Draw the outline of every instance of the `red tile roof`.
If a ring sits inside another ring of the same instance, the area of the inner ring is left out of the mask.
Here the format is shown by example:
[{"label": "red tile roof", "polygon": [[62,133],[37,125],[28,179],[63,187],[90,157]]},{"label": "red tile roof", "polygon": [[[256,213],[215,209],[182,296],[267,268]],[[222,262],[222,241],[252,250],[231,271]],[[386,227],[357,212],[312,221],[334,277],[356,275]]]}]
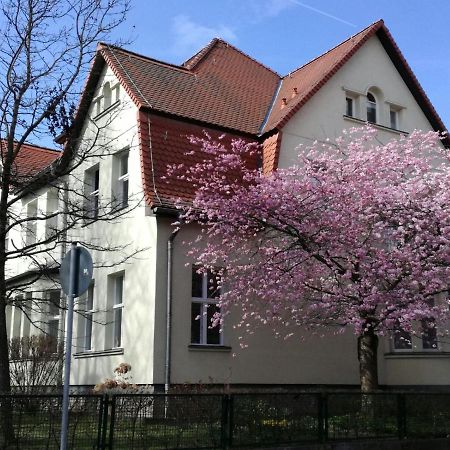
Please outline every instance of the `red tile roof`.
[{"label": "red tile roof", "polygon": [[[370,38],[377,35],[389,56],[433,127],[437,131],[444,131],[446,128],[408,64],[383,21],[379,20],[325,53],[284,77],[262,133],[276,129],[281,129],[296,112],[321,89],[321,88],[363,45]],[[449,139],[445,143],[450,144]]]},{"label": "red tile roof", "polygon": [[444,131],[445,127],[381,19],[283,78],[223,40],[215,39],[180,66],[166,63],[106,44],[99,44],[98,51],[80,103],[74,134],[80,129],[105,61],[109,65],[139,109],[138,122],[141,151],[142,173],[146,198],[149,205],[171,205],[175,196],[188,200],[193,196],[192,187],[178,180],[163,180],[167,164],[180,162],[193,163],[200,154],[197,148],[193,156],[187,157],[184,151],[192,149],[185,136],[192,134],[198,135],[204,127],[213,134],[213,130],[224,130],[232,136],[242,136],[260,141],[263,149],[263,171],[269,172],[277,167],[283,127],[295,113],[313,97],[328,80],[372,37],[376,35],[435,130]]},{"label": "red tile roof", "polygon": [[[311,61],[283,78],[281,85],[263,132],[268,131],[274,128],[281,128],[292,116],[296,112],[328,81],[379,28],[383,26],[381,20],[371,25],[327,52]],[[286,104],[282,105],[282,99],[286,99]]]},{"label": "red tile roof", "polygon": [[[16,181],[22,182],[32,177],[47,167],[61,155],[61,152],[27,143],[23,143],[19,152],[14,160],[12,173]],[[5,148],[4,140],[0,144],[2,157],[2,161]]]},{"label": "red tile roof", "polygon": [[[185,180],[171,178],[166,179],[168,165],[176,165],[182,163],[189,165],[193,165],[204,160],[206,156],[197,145],[189,143],[188,136],[204,137],[205,127],[170,118],[162,117],[143,110],[138,112],[139,136],[139,142],[141,150],[141,168],[145,199],[147,204],[153,206],[173,206],[175,199],[187,202],[191,201],[195,192],[193,186]],[[227,133],[222,141],[226,144],[233,139],[242,138],[239,134]],[[208,133],[214,139],[218,139],[223,133],[208,128]],[[245,139],[248,143],[251,139]]]},{"label": "red tile roof", "polygon": [[100,52],[138,106],[204,123],[218,126],[237,131],[256,135],[272,101],[274,91],[279,81],[279,75],[246,55],[231,45],[219,39],[214,39],[209,45],[182,66],[175,66],[104,44],[100,44]]}]

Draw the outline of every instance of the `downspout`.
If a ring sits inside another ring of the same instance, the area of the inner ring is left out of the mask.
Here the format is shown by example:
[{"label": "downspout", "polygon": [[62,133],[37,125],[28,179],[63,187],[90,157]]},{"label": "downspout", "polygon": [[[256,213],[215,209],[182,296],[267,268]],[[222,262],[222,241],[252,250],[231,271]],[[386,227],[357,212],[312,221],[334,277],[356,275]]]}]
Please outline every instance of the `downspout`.
[{"label": "downspout", "polygon": [[164,389],[166,394],[169,392],[171,380],[171,336],[172,314],[172,290],[173,252],[174,241],[179,231],[179,227],[177,227],[170,235],[167,242],[167,282],[166,290],[167,294],[166,299],[166,339],[165,364],[164,385]]}]

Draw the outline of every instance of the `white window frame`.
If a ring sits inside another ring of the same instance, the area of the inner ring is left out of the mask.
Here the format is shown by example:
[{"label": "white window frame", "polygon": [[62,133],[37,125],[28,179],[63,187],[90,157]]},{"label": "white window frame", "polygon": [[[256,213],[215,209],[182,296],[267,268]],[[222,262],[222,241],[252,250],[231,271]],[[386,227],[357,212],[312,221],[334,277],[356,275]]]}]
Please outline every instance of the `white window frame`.
[{"label": "white window frame", "polygon": [[102,90],[103,104],[103,110],[108,110],[106,109],[110,108],[113,103],[112,98],[112,90],[109,82],[106,82],[103,86]]},{"label": "white window frame", "polygon": [[[53,237],[58,231],[59,206],[58,190],[55,188],[48,191],[47,194],[47,218],[45,226],[45,239],[49,239]],[[54,214],[53,218],[48,216]],[[52,204],[53,201],[56,204]]]},{"label": "white window frame", "polygon": [[[200,323],[200,342],[192,342],[192,332],[191,330],[190,345],[195,346],[195,345],[206,346],[223,346],[223,333],[218,324],[217,326],[219,333],[219,343],[208,343],[208,337],[207,332],[209,327],[211,327],[211,323],[208,319],[207,310],[210,305],[216,305],[220,302],[214,297],[208,297],[208,273],[210,276],[211,272],[207,271],[201,274],[202,278],[202,297],[191,296],[191,328],[192,326],[192,320],[198,320]],[[200,304],[200,313],[198,318],[192,318],[192,304]],[[197,266],[192,266],[192,274],[200,268]]]},{"label": "white window frame", "polygon": [[[115,208],[118,209],[126,208],[128,206],[129,194],[129,149],[126,149],[119,152],[114,155],[114,165],[113,169],[116,173],[112,175],[116,180],[115,187],[113,193]],[[123,170],[126,164],[126,172]]]},{"label": "white window frame", "polygon": [[[371,123],[377,124],[378,122],[378,114],[377,99],[375,95],[371,92],[370,91],[367,93],[366,100],[366,107],[367,121]],[[374,109],[375,119],[374,121],[369,121],[369,108]],[[369,100],[369,95],[374,98],[375,101],[373,101]]]},{"label": "white window frame", "polygon": [[84,324],[83,329],[84,333],[83,338],[83,351],[94,351],[93,338],[93,321],[95,312],[94,305],[94,296],[95,291],[94,284],[91,284],[88,289],[86,295],[86,308],[84,314]]},{"label": "white window frame", "polygon": [[86,211],[88,216],[90,220],[96,220],[98,217],[100,206],[100,165],[96,164],[90,168],[85,171],[85,189]]},{"label": "white window frame", "polygon": [[399,111],[391,106],[389,109],[389,124],[390,128],[397,130],[399,129]]},{"label": "white window frame", "polygon": [[[106,330],[106,346],[112,349],[123,348],[123,316],[124,304],[125,282],[125,272],[120,272],[115,274],[109,275],[108,280],[108,294],[110,297],[108,301],[109,318]],[[121,290],[120,295],[118,289],[121,284]]]},{"label": "white window frame", "polygon": [[[54,353],[57,353],[59,348],[61,344],[61,331],[60,329],[62,317],[61,310],[61,291],[56,289],[46,291],[46,295],[48,302],[47,334],[49,338],[54,337],[56,341],[55,349]],[[57,314],[52,314],[52,294],[57,294],[59,296],[58,305],[55,305],[57,309]],[[52,329],[51,324],[55,323],[57,324],[56,331],[56,336],[52,336],[51,331]]]},{"label": "white window frame", "polygon": [[[349,117],[355,118],[355,100],[352,96],[346,95],[345,114]],[[351,106],[351,112],[349,115],[349,103]]]},{"label": "white window frame", "polygon": [[27,219],[33,217],[35,218],[32,220],[26,220],[24,225],[25,231],[25,243],[28,247],[37,243],[37,225],[38,205],[38,201],[39,200],[35,199],[31,201],[26,205],[26,211]]}]

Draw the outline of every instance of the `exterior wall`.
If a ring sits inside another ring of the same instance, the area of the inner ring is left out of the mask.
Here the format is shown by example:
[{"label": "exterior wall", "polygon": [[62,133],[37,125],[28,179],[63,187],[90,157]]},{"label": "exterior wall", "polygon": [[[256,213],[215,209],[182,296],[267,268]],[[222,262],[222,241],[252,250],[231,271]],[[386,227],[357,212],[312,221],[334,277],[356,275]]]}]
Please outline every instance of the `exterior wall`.
[{"label": "exterior wall", "polygon": [[[389,115],[388,102],[402,107],[399,126],[402,131],[410,132],[415,129],[432,130],[431,126],[376,36],[373,37],[296,113],[283,129],[283,138],[279,162],[279,167],[286,167],[297,162],[296,157],[296,147],[300,144],[310,144],[315,140],[333,139],[339,136],[342,130],[362,124],[350,118],[344,117],[346,104],[346,90],[361,93],[359,118],[366,121],[365,101],[362,97],[371,88],[382,93],[377,96],[379,110],[380,124],[389,127]],[[384,142],[399,137],[399,132],[379,128],[379,138]]]},{"label": "exterior wall", "polygon": [[[94,270],[94,318],[91,351],[83,351],[85,317],[81,314],[77,315],[74,326],[76,333],[75,354],[72,368],[71,383],[77,385],[92,385],[113,376],[113,370],[123,361],[132,365],[133,382],[141,384],[153,384],[153,315],[154,303],[156,222],[147,215],[143,194],[137,126],[137,109],[122,88],[120,88],[120,101],[109,113],[95,117],[95,99],[101,96],[101,86],[108,81],[112,87],[117,81],[109,67],[100,78],[90,114],[94,116],[93,123],[88,121],[82,136],[82,146],[92,140],[99,125],[102,129],[99,133],[97,155],[84,164],[75,176],[79,180],[83,180],[83,171],[97,164],[100,168],[100,202],[110,206],[116,177],[113,165],[114,153],[128,148],[129,198],[129,210],[124,216],[110,222],[98,221],[88,227],[77,230],[71,238],[99,246],[120,247],[115,251],[102,252],[92,250],[94,265],[101,266]],[[113,296],[111,275],[124,273],[122,329],[122,342],[120,348],[115,348],[110,336],[113,319],[111,300]],[[80,311],[84,309],[82,297],[78,302]]]},{"label": "exterior wall", "polygon": [[[233,329],[232,324],[238,318],[239,310],[227,317],[223,332],[224,346],[229,348],[203,348],[190,345],[192,269],[191,260],[188,255],[189,242],[194,241],[199,231],[198,227],[190,225],[182,227],[174,242],[173,264],[173,296],[171,382],[175,384],[191,383],[238,384],[330,384],[355,385],[359,383],[359,376],[355,337],[348,333],[337,337],[331,334],[321,338],[304,335],[303,340],[293,338],[289,340],[277,339],[270,329],[259,328],[254,335],[243,337],[247,348],[240,348],[240,330]],[[156,305],[165,305],[166,293],[165,285],[166,275],[165,268],[167,240],[173,230],[170,219],[158,219],[158,261],[163,262],[158,265]],[[164,324],[160,329],[154,344],[161,351],[155,352],[155,367],[162,368],[155,373],[155,383],[163,383],[164,374],[165,306],[156,310],[155,324]]]},{"label": "exterior wall", "polygon": [[[279,167],[285,167],[296,163],[296,147],[300,144],[310,145],[315,140],[332,139],[340,135],[343,129],[362,125],[361,121],[346,117],[346,93],[360,93],[356,97],[356,113],[360,120],[366,121],[366,109],[365,96],[370,88],[376,94],[378,107],[377,122],[384,127],[379,127],[378,137],[383,142],[398,138],[400,133],[389,128],[389,104],[402,106],[399,116],[399,128],[408,133],[415,129],[432,130],[431,126],[389,58],[377,37],[372,37],[344,66],[288,123],[282,130],[283,136],[279,160]],[[439,351],[433,350],[422,353],[420,339],[413,339],[413,351],[392,352],[390,339],[385,338],[380,341],[379,354],[379,375],[381,384],[396,385],[450,385],[450,346],[445,342],[439,342]],[[336,340],[340,344],[337,346],[339,355],[353,354],[352,365],[356,362],[355,342],[337,335]],[[328,380],[332,383],[339,377],[337,373],[330,372]]]}]

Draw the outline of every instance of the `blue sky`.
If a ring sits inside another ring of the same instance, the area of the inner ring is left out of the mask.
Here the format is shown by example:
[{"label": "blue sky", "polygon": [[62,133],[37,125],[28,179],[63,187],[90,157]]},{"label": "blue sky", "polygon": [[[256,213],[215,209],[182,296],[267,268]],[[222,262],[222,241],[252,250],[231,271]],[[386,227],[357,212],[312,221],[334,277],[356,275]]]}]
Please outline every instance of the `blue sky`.
[{"label": "blue sky", "polygon": [[132,0],[132,9],[127,20],[118,31],[118,36],[131,38],[133,42],[126,47],[151,57],[178,64],[182,62],[206,44],[214,37],[221,37],[281,74],[285,74],[320,54],[379,19],[383,19],[447,127],[450,127],[450,61],[448,54],[450,47],[450,35],[448,24],[450,13],[450,0],[442,0],[269,0]]}]

